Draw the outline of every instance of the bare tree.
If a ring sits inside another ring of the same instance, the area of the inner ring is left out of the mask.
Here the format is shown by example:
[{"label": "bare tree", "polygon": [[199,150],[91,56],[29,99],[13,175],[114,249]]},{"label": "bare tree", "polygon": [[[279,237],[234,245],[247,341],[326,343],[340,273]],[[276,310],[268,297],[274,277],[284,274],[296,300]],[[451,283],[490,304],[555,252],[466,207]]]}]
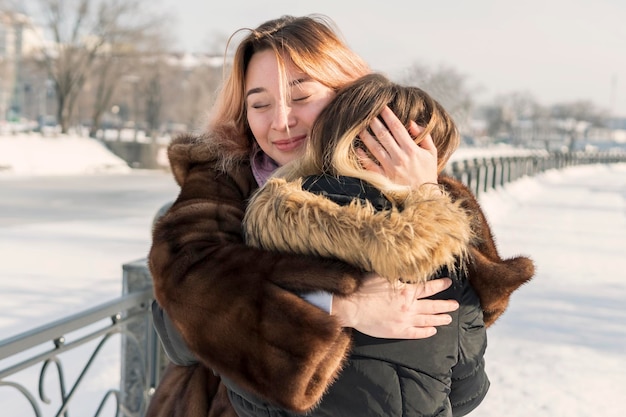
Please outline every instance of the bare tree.
[{"label": "bare tree", "polygon": [[483,110],[484,116],[487,123],[487,134],[493,138],[504,137],[509,141],[516,144],[520,144],[525,141],[532,141],[532,136],[534,131],[533,127],[537,124],[538,119],[544,115],[541,107],[530,93],[524,92],[512,92],[495,97],[494,102]]},{"label": "bare tree", "polygon": [[0,56],[0,121],[4,119],[7,111],[7,107],[13,86],[14,82],[14,67],[12,63],[8,57],[4,57]]},{"label": "bare tree", "polygon": [[[136,125],[140,120],[139,103],[139,94],[151,94],[147,102],[152,102],[154,98],[153,93],[158,90],[153,82],[150,90],[145,87],[148,79],[154,74],[156,69],[162,67],[167,48],[171,43],[170,33],[162,30],[164,25],[152,24],[153,30],[146,30],[136,37],[133,44],[119,44],[99,54],[92,76],[96,81],[97,86],[90,134],[94,136],[100,127],[101,118],[110,108],[117,91],[122,84],[129,84],[132,88],[129,93],[132,100],[133,118]],[[154,106],[147,105],[146,112],[150,111],[152,121],[157,124],[160,111],[154,112]],[[157,129],[149,129],[152,133]]]},{"label": "bare tree", "polygon": [[[16,62],[14,55],[4,53],[0,55],[0,120],[4,120],[8,111],[10,98],[12,97],[16,78]],[[13,6],[10,8],[8,3],[4,3],[0,0],[0,27],[13,25],[13,12],[11,11]]]},{"label": "bare tree", "polygon": [[141,79],[136,82],[134,94],[136,113],[140,107],[138,100],[142,98],[143,117],[141,119],[137,118],[136,123],[141,123],[154,141],[162,123],[162,111],[164,100],[163,88],[164,80],[169,76],[170,70],[164,61],[167,54],[160,53],[155,55],[148,57],[142,61],[141,70]]},{"label": "bare tree", "polygon": [[161,83],[161,94],[163,99],[161,109],[161,120],[168,125],[167,129],[177,133],[182,130],[193,130],[205,128],[206,117],[215,98],[215,93],[222,80],[223,57],[209,54],[199,53],[185,57],[181,54],[171,54],[169,64],[162,67]]},{"label": "bare tree", "polygon": [[197,67],[187,73],[184,82],[185,91],[181,108],[180,120],[184,121],[187,126],[195,128],[201,127],[205,123],[208,112],[215,99],[215,93],[221,81],[222,71],[222,66],[215,66],[206,64]]},{"label": "bare tree", "polygon": [[461,130],[469,123],[469,118],[471,114],[473,103],[472,97],[474,93],[467,84],[467,77],[451,67],[441,65],[437,70],[418,63],[415,63],[406,70],[405,75],[401,78],[401,82],[417,86],[432,95],[453,117]]},{"label": "bare tree", "polygon": [[[124,46],[133,50],[138,48],[131,46],[141,42],[156,27],[163,28],[159,23],[159,17],[148,12],[149,0],[35,0],[31,3],[37,5],[54,43],[43,50],[49,78],[53,81],[58,103],[57,118],[64,133],[68,130],[77,100],[90,72],[94,67],[97,58],[101,56],[101,68],[111,68],[115,56],[113,52]],[[105,87],[101,92],[102,103],[106,102],[107,92]],[[104,76],[101,80],[105,82],[117,78]]]},{"label": "bare tree", "polygon": [[570,152],[576,150],[578,143],[581,139],[585,139],[590,127],[604,127],[606,119],[605,117],[606,111],[599,108],[590,101],[583,100],[566,103],[556,104],[550,107],[551,117],[560,123],[556,124],[560,132],[568,138],[568,147]]}]

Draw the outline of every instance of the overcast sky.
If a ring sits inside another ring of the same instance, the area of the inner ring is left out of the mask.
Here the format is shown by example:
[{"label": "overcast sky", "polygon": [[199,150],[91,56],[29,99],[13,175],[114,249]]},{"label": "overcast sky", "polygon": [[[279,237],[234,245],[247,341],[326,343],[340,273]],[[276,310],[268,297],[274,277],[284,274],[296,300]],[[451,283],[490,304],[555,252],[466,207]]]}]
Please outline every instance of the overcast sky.
[{"label": "overcast sky", "polygon": [[362,0],[356,3],[338,0],[319,0],[304,2],[289,0],[246,1],[242,0],[160,0],[160,7],[169,12],[180,47],[189,50],[206,50],[216,35],[227,36],[240,27],[253,27],[266,20],[285,14],[300,15],[321,12],[335,20],[350,45],[367,60],[374,69],[396,75],[411,64],[418,62],[435,68],[441,65],[450,66],[466,76],[470,87],[482,90],[478,100],[486,100],[497,94],[518,91],[529,92],[543,105],[576,100],[590,100],[600,107],[626,117],[626,0],[528,0],[524,1],[468,0],[425,1],[421,0]]}]

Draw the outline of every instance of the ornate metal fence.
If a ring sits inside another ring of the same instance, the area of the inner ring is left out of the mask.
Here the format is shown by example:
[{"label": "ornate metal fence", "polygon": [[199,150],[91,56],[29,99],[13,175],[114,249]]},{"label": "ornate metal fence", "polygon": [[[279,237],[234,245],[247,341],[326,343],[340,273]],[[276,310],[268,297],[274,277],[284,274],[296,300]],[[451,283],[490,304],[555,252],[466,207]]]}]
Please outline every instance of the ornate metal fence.
[{"label": "ornate metal fence", "polygon": [[[112,336],[121,335],[121,364],[119,385],[108,388],[101,398],[89,398],[90,403],[98,405],[93,416],[100,416],[104,408],[116,410],[113,416],[143,416],[150,397],[159,379],[160,372],[166,361],[152,326],[152,317],[149,311],[153,300],[151,279],[144,260],[123,265],[123,295],[119,298],[7,339],[0,341],[0,390],[9,390],[28,404],[34,417],[43,417],[42,406],[50,404],[56,397],[47,395],[46,386],[51,386],[50,381],[56,381],[53,393],[58,390],[58,406],[53,415],[69,417],[78,389],[90,375],[96,360],[107,346],[120,339]],[[88,350],[86,362],[78,364],[74,360],[60,356],[64,353],[81,347]],[[35,381],[24,382],[19,377],[22,371],[38,369],[39,373],[34,375]],[[72,381],[67,380],[67,362],[71,362],[72,368],[79,368],[78,376]]]},{"label": "ornate metal fence", "polygon": [[[79,386],[88,378],[94,362],[105,346],[111,343],[114,335],[121,335],[120,353],[121,357],[119,385],[110,387],[101,398],[90,400],[99,404],[93,416],[100,416],[103,409],[115,409],[115,416],[143,417],[150,398],[160,378],[160,374],[167,361],[153,329],[150,309],[153,299],[151,278],[144,259],[123,265],[123,293],[122,297],[10,338],[0,341],[0,390],[10,390],[29,404],[33,416],[42,417],[42,404],[52,403],[44,388],[51,377],[51,367],[57,371],[60,404],[53,415],[68,417]],[[554,153],[519,157],[481,158],[451,162],[447,172],[467,184],[477,195],[490,189],[500,187],[523,176],[532,176],[549,169],[560,169],[571,165],[626,162],[626,154]],[[68,384],[65,377],[65,364],[59,355],[86,345],[93,341],[97,342],[76,378]],[[16,378],[20,371],[39,369],[34,390]],[[35,348],[40,349],[35,353],[27,353]],[[167,205],[157,213],[157,218],[164,210]]]}]

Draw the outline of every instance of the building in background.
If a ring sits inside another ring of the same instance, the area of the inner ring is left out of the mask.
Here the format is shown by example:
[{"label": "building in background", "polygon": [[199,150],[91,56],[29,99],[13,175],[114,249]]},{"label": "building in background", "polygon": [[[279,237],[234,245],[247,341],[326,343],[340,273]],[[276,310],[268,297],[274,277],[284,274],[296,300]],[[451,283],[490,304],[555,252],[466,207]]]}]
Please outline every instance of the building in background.
[{"label": "building in background", "polygon": [[26,63],[33,62],[32,58],[37,55],[44,45],[43,29],[35,25],[31,18],[22,13],[5,10],[0,10],[0,121],[18,121],[23,118],[32,118],[45,110],[41,108],[45,104],[46,86],[46,79],[41,80],[41,75]]}]

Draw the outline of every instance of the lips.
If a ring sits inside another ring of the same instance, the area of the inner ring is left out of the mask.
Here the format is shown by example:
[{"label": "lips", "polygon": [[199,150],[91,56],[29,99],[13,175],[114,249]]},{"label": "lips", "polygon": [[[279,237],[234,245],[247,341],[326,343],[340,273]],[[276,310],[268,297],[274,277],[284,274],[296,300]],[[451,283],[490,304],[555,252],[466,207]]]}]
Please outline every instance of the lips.
[{"label": "lips", "polygon": [[302,135],[286,139],[272,142],[274,147],[283,152],[287,152],[295,150],[301,147],[303,143],[304,143],[306,139],[306,135]]}]

